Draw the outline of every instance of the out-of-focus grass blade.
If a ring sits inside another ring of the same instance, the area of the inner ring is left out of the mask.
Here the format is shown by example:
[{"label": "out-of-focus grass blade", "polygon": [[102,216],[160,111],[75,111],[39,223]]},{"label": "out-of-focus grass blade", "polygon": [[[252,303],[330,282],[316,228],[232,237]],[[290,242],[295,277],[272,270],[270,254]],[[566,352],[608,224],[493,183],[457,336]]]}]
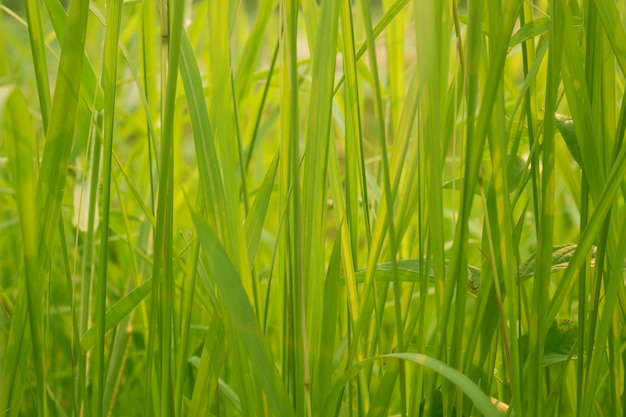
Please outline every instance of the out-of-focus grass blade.
[{"label": "out-of-focus grass blade", "polygon": [[[81,92],[86,98],[88,103],[94,104],[96,110],[101,110],[103,106],[103,97],[102,90],[100,89],[95,71],[86,54],[84,55],[84,65],[82,71],[82,77],[79,77],[81,82]],[[55,33],[60,44],[63,45],[66,34],[66,30],[68,17],[60,1],[56,0],[44,0],[47,11]]]},{"label": "out-of-focus grass blade", "polygon": [[[116,327],[121,321],[125,317],[132,312],[143,299],[150,293],[152,286],[152,280],[150,277],[138,287],[134,289],[124,297],[118,301],[106,311],[105,326],[105,333]],[[92,326],[84,335],[81,339],[80,344],[82,352],[84,355],[94,346],[95,340],[95,327]]]},{"label": "out-of-focus grass blade", "polygon": [[[571,261],[574,254],[577,248],[578,244],[569,244],[565,245],[561,245],[553,247],[552,254],[552,261],[551,272],[557,272],[566,269]],[[518,278],[527,278],[535,275],[536,261],[536,254],[533,254],[528,258],[519,266],[518,273]],[[592,252],[592,261],[595,257],[595,247]]]},{"label": "out-of-focus grass blade", "polygon": [[226,354],[227,347],[223,342],[225,337],[223,323],[220,321],[213,321],[209,327],[204,343],[201,356],[199,360],[197,376],[193,391],[188,416],[194,416],[207,415],[208,409],[213,401],[213,397],[218,390],[212,389],[217,383],[220,371],[223,365]]},{"label": "out-of-focus grass blade", "polygon": [[[43,342],[42,285],[40,274],[38,252],[39,248],[38,209],[35,198],[35,184],[34,133],[27,104],[22,94],[18,89],[14,89],[7,96],[5,103],[0,103],[1,130],[0,137],[9,149],[9,160],[19,215],[24,259],[25,286],[21,288],[27,292],[30,330],[33,348],[37,386],[37,396],[34,407],[40,416],[46,411],[45,348]],[[13,322],[12,327],[20,324]]]},{"label": "out-of-focus grass blade", "polygon": [[436,359],[422,354],[400,353],[387,355],[389,357],[393,357],[413,362],[417,364],[422,365],[430,369],[449,380],[464,392],[473,403],[476,408],[486,417],[502,417],[502,415],[492,403],[491,399],[471,380],[459,371]]},{"label": "out-of-focus grass blade", "polygon": [[[527,23],[522,26],[510,39],[509,46],[512,47],[535,37],[543,35],[547,33],[549,28],[549,24],[550,20],[546,17],[542,17],[540,18],[534,19]],[[576,26],[581,26],[583,22],[579,17],[574,19]]]},{"label": "out-of-focus grass blade", "polygon": [[[306,144],[302,191],[303,231],[303,250],[307,255],[304,259],[304,266],[305,276],[319,277],[324,264],[323,224],[326,196],[325,186],[327,174],[327,149],[329,145],[332,97],[332,89],[335,72],[337,28],[340,2],[322,3],[322,13],[320,17],[320,24],[324,27],[319,32],[319,38],[316,43],[317,47],[312,58],[313,62],[312,87],[309,111],[309,123],[307,127]],[[308,306],[321,298],[322,290],[319,280],[311,278],[307,293]]]},{"label": "out-of-focus grass blade", "polygon": [[598,15],[605,30],[604,32],[613,49],[615,59],[620,67],[623,74],[626,74],[626,30],[620,18],[621,15],[617,9],[615,2],[600,0],[596,0],[592,3],[596,6]]},{"label": "out-of-focus grass blade", "polygon": [[[509,161],[507,165],[507,188],[509,193],[516,191],[518,186],[522,180],[527,170],[527,162],[518,156],[514,156],[513,161]],[[460,190],[463,185],[464,178],[457,178],[457,179],[444,183],[442,188],[449,189]],[[483,186],[485,189],[489,189],[490,181],[483,179]],[[480,190],[475,188],[474,193],[476,195],[480,195]]]},{"label": "out-of-focus grass blade", "polygon": [[272,11],[276,6],[276,0],[263,0],[259,6],[254,25],[237,66],[235,77],[237,88],[237,97],[240,98],[245,94],[249,94],[250,85],[250,81],[252,77],[255,61],[259,53],[260,48],[264,39],[263,34],[272,15]]},{"label": "out-of-focus grass blade", "polygon": [[[589,183],[594,185],[589,190],[596,207],[587,226],[581,236],[578,247],[555,292],[545,319],[548,323],[554,319],[566,296],[574,285],[575,271],[582,266],[584,259],[598,235],[608,213],[615,200],[617,192],[622,183],[626,170],[626,152],[623,147],[616,157],[609,173],[605,175],[606,167],[601,163],[594,144],[594,135],[593,120],[591,112],[585,78],[582,72],[581,63],[581,54],[575,39],[570,38],[574,34],[571,14],[566,9],[565,20],[565,34],[564,57],[567,64],[563,69],[562,74],[569,104],[576,127],[577,136],[582,152],[583,168],[588,176]],[[605,23],[612,20],[606,13],[607,5],[603,4],[598,8],[599,14]],[[616,33],[623,33],[623,29],[615,28]],[[615,36],[609,37],[615,41],[620,39]],[[619,62],[620,54],[616,53]]]},{"label": "out-of-focus grass blade", "polygon": [[[576,40],[576,32],[573,26],[571,13],[566,8],[563,28],[564,32],[563,57],[563,65],[561,73],[567,99],[575,125],[577,142],[579,146],[582,166],[591,184],[596,184],[588,189],[596,205],[597,199],[606,181],[607,166],[601,163],[602,159],[599,153],[599,147],[596,141],[595,134],[599,130],[594,126],[597,122],[593,119],[588,86],[586,81],[584,64],[585,60]],[[572,146],[568,144],[568,147],[573,154]]]},{"label": "out-of-focus grass blade", "polygon": [[39,0],[26,0],[26,7],[28,22],[28,26],[31,49],[35,69],[35,73],[38,89],[39,100],[40,104],[44,127],[47,127],[51,104],[50,93],[50,89],[45,51],[45,39],[43,31]]},{"label": "out-of-focus grass blade", "polygon": [[[395,132],[400,120],[405,95],[407,91],[405,84],[405,47],[406,27],[405,18],[401,12],[397,17],[387,25],[385,38],[387,50],[387,65],[388,74],[387,79],[388,83],[389,95],[388,99],[391,105],[390,113],[390,119],[393,133]],[[383,0],[383,5],[385,10],[389,10],[394,4],[395,0]]]},{"label": "out-of-focus grass blade", "polygon": [[197,233],[203,249],[202,256],[209,275],[213,280],[222,298],[224,308],[230,316],[233,329],[241,341],[248,359],[253,365],[251,369],[265,393],[270,407],[278,415],[288,417],[295,417],[294,411],[291,407],[287,394],[278,377],[277,372],[263,340],[262,332],[256,320],[254,312],[244,289],[239,275],[231,263],[227,254],[209,225],[194,210],[190,208]]},{"label": "out-of-focus grass blade", "polygon": [[25,371],[29,358],[24,358],[25,353],[30,351],[30,338],[25,340],[24,335],[28,322],[28,303],[24,287],[25,283],[21,280],[18,290],[14,306],[11,312],[11,325],[6,343],[3,347],[3,360],[0,366],[0,377],[2,381],[11,381],[11,383],[4,383],[0,384],[0,410],[15,409],[19,409],[22,396],[23,385],[26,373]]},{"label": "out-of-focus grass blade", "polygon": [[253,267],[259,245],[261,234],[268,208],[273,186],[275,181],[279,159],[279,154],[277,153],[272,162],[260,187],[256,197],[251,207],[245,223],[245,229],[247,241],[249,264]]},{"label": "out-of-focus grass blade", "polygon": [[180,72],[187,100],[193,132],[194,143],[198,165],[200,186],[206,200],[212,202],[212,210],[208,210],[212,223],[216,226],[218,234],[224,233],[222,225],[227,224],[226,215],[225,200],[220,170],[220,164],[217,157],[212,127],[203,93],[202,80],[197,60],[187,34],[184,31],[181,42],[181,57]]},{"label": "out-of-focus grass blade", "polygon": [[579,166],[582,166],[582,158],[580,149],[576,135],[575,129],[572,118],[559,114],[555,114],[555,122],[558,129],[566,144],[566,145],[575,161],[577,162]]},{"label": "out-of-focus grass blade", "polygon": [[63,42],[58,75],[43,155],[39,179],[37,186],[37,195],[41,217],[40,260],[46,263],[52,249],[55,229],[58,225],[70,153],[73,143],[73,138],[80,90],[81,78],[74,75],[82,72],[84,48],[89,6],[89,2],[77,1],[70,4],[67,28]]},{"label": "out-of-focus grass blade", "polygon": [[526,41],[530,39],[547,33],[549,28],[549,18],[538,18],[531,21],[525,24],[514,34],[512,36],[509,42],[509,46],[511,47]]},{"label": "out-of-focus grass blade", "polygon": [[[374,27],[373,32],[374,38],[378,38],[387,27],[403,10],[410,2],[410,0],[396,0],[386,11]],[[367,43],[363,42],[357,51],[355,57],[357,61],[364,55],[367,50]],[[338,81],[335,87],[335,94],[346,78],[342,76]]]},{"label": "out-of-focus grass blade", "polygon": [[313,415],[320,411],[329,389],[331,385],[334,368],[335,343],[340,296],[339,285],[339,277],[341,265],[341,243],[338,238],[333,248],[326,276],[324,288],[324,295],[322,311],[322,329],[319,347],[318,365],[312,372],[312,381],[316,388],[313,391],[312,405]]},{"label": "out-of-focus grass blade", "polygon": [[[406,259],[397,261],[398,273],[398,279],[402,282],[420,282],[420,276],[424,266],[419,259]],[[388,262],[376,265],[376,281],[389,282],[393,282],[392,267],[391,263]],[[480,269],[474,266],[468,265],[467,274],[467,285],[469,290],[474,291],[478,290],[480,286]],[[357,282],[361,283],[365,281],[367,269],[361,269],[356,272]],[[428,268],[426,272],[429,278],[435,278],[435,270],[432,262],[427,262]],[[449,260],[445,259],[445,267],[446,275],[449,265]]]},{"label": "out-of-focus grass blade", "polygon": [[[343,44],[342,45],[343,71],[345,78],[344,94],[345,142],[345,176],[346,198],[346,222],[350,232],[351,255],[353,265],[358,264],[359,254],[358,246],[359,220],[359,193],[363,203],[369,201],[365,178],[365,165],[363,152],[362,116],[361,105],[358,86],[354,28],[354,20],[351,2],[342,2],[342,7],[340,20]],[[363,220],[367,241],[371,242],[370,218],[368,204],[363,204]],[[357,298],[355,292],[351,297]]]},{"label": "out-of-focus grass blade", "polygon": [[[316,354],[312,350],[318,348],[322,330],[322,318],[315,307],[316,303],[323,298],[325,254],[325,215],[327,194],[328,168],[328,147],[336,145],[330,141],[332,121],[332,107],[338,34],[338,21],[341,1],[322,2],[317,34],[312,51],[312,78],[310,99],[308,111],[309,119],[306,134],[304,166],[302,176],[302,251],[302,274],[294,277],[294,290],[293,308],[298,310],[298,314],[305,310],[304,320],[301,315],[295,319],[295,332],[299,340],[301,334],[303,346],[308,339],[309,346],[295,347],[303,350],[298,352],[297,367],[304,365],[304,369],[296,369],[296,391],[294,396],[298,414],[304,414],[305,379],[309,379],[307,361],[314,367],[317,367]],[[305,297],[300,299],[300,293]]]},{"label": "out-of-focus grass blade", "polygon": [[587,386],[590,390],[589,395],[584,396],[581,407],[582,411],[581,415],[592,415],[591,410],[597,396],[594,394],[601,384],[599,382],[600,374],[605,366],[606,356],[604,352],[614,318],[617,299],[620,292],[620,287],[623,287],[624,274],[622,266],[622,261],[626,255],[626,223],[622,223],[619,241],[615,251],[616,258],[611,266],[608,276],[605,282],[605,298],[602,311],[599,315],[599,324],[593,341],[594,347],[588,370],[588,377]]}]

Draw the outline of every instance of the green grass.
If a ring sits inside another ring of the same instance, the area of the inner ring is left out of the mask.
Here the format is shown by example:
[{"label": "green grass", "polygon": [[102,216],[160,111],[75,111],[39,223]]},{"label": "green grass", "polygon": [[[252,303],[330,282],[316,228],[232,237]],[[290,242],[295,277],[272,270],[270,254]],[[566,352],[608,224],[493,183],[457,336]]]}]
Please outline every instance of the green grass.
[{"label": "green grass", "polygon": [[620,1],[423,1],[419,0],[93,1],[26,0],[0,3],[0,416],[505,416],[626,416],[626,146],[626,8]]}]

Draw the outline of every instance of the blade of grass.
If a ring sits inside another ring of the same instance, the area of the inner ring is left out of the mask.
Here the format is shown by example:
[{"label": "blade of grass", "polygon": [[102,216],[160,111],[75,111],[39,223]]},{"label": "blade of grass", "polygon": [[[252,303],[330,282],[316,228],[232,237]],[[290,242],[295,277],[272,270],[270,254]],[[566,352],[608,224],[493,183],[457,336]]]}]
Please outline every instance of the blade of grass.
[{"label": "blade of grass", "polygon": [[201,189],[204,194],[206,201],[212,201],[213,210],[209,210],[208,215],[220,236],[226,233],[224,226],[226,222],[226,206],[220,170],[220,164],[216,153],[212,126],[205,100],[202,94],[202,80],[197,61],[187,34],[183,33],[181,44],[181,65],[180,70],[188,106],[190,110],[190,117],[194,136],[194,143],[199,172],[199,180]]},{"label": "blade of grass", "polygon": [[[392,267],[395,314],[395,329],[397,341],[397,351],[405,351],[403,335],[404,331],[404,326],[402,318],[401,289],[398,278],[397,261],[396,257],[398,252],[394,222],[394,204],[390,176],[389,164],[387,152],[387,142],[384,118],[377,58],[372,23],[371,11],[368,2],[361,0],[361,10],[363,14],[366,39],[368,47],[370,68],[373,76],[374,108],[377,128],[376,136],[378,137],[382,163],[381,167],[383,179],[385,200],[387,207],[386,218],[389,247]],[[401,403],[400,410],[402,416],[406,415],[406,385],[404,367],[400,364],[400,398]],[[386,291],[384,291],[381,300],[386,299]],[[437,154],[432,157],[437,159]]]},{"label": "blade of grass", "polygon": [[545,338],[548,328],[544,326],[543,318],[548,304],[549,279],[552,260],[555,206],[555,147],[554,143],[555,127],[554,115],[556,108],[562,58],[563,28],[563,15],[565,7],[564,2],[552,2],[550,28],[550,53],[548,59],[548,67],[546,87],[544,130],[542,151],[541,194],[537,256],[537,263],[534,282],[529,337],[530,354],[528,359],[529,365],[529,397],[535,400],[531,403],[530,416],[542,416],[545,400],[542,359],[544,352]]},{"label": "blade of grass", "polygon": [[251,79],[253,72],[255,61],[258,58],[263,40],[263,34],[270,20],[272,13],[276,6],[277,0],[263,0],[259,6],[253,28],[249,35],[241,56],[239,60],[235,74],[235,78],[237,87],[237,98],[243,98],[250,90]]},{"label": "blade of grass", "polygon": [[265,393],[269,404],[273,411],[278,415],[289,417],[295,417],[294,411],[291,407],[285,391],[279,380],[266,348],[260,328],[256,321],[254,312],[241,282],[241,278],[231,263],[227,254],[208,224],[191,208],[193,220],[203,249],[202,254],[203,261],[221,296],[237,335],[240,339],[247,358],[254,365],[251,369]]},{"label": "blade of grass", "polygon": [[[309,122],[306,130],[305,157],[303,172],[302,192],[303,252],[303,273],[301,277],[296,277],[294,291],[302,294],[301,299],[296,298],[294,308],[302,309],[302,316],[295,326],[303,328],[296,330],[303,333],[302,340],[304,349],[303,358],[305,369],[304,379],[296,382],[303,386],[310,379],[308,366],[317,367],[317,356],[313,352],[309,363],[309,353],[319,346],[322,328],[321,317],[314,306],[323,296],[324,281],[325,249],[324,239],[325,223],[326,184],[328,173],[328,146],[336,146],[330,139],[332,134],[331,122],[333,91],[338,34],[338,22],[341,3],[337,1],[326,1],[321,4],[321,9],[315,42],[311,44],[313,52],[312,57],[312,88],[309,106]],[[304,393],[301,388],[296,393],[296,404],[304,402]],[[304,415],[304,408],[297,408],[298,415]]]},{"label": "blade of grass", "polygon": [[[218,321],[213,321],[210,326],[204,342],[196,379],[196,383],[194,387],[189,408],[189,415],[207,415],[208,409],[213,401],[213,395],[217,397],[218,389],[212,390],[213,387],[217,385],[220,369],[222,368],[227,349],[223,342],[224,336],[224,328],[222,323]],[[202,408],[203,405],[206,411],[202,412]],[[219,402],[219,397],[214,399]]]},{"label": "blade of grass", "polygon": [[7,97],[2,110],[0,114],[2,118],[2,137],[9,148],[10,164],[16,196],[23,247],[25,284],[24,288],[28,301],[29,323],[35,367],[36,383],[36,393],[35,408],[37,415],[44,416],[48,413],[47,407],[45,353],[42,303],[43,297],[41,282],[42,278],[38,256],[39,240],[37,204],[35,202],[35,172],[33,165],[34,134],[26,101],[19,89],[14,89]]},{"label": "blade of grass", "polygon": [[[139,305],[139,304],[150,292],[152,285],[152,278],[149,278],[139,286],[135,288],[108,309],[105,316],[105,332],[108,332],[114,328]],[[80,341],[81,351],[85,354],[94,347],[96,339],[96,330],[93,325],[83,336]]]},{"label": "blade of grass", "polygon": [[95,306],[95,341],[93,375],[93,392],[92,413],[93,417],[101,417],[104,412],[104,383],[107,372],[105,368],[105,321],[109,247],[109,233],[111,194],[112,189],[111,176],[113,145],[113,132],[114,126],[117,77],[117,59],[119,35],[122,11],[122,0],[112,0],[108,5],[103,65],[104,117],[103,181],[102,220],[101,237],[97,279],[94,290]]},{"label": "blade of grass", "polygon": [[279,153],[277,153],[274,158],[259,189],[256,197],[251,207],[245,222],[245,227],[247,246],[247,250],[250,266],[254,265],[256,256],[260,242],[262,230],[268,209],[271,195],[277,172],[279,160]]},{"label": "blade of grass", "polygon": [[[385,35],[387,55],[387,80],[389,92],[388,100],[391,104],[390,131],[394,133],[390,136],[395,137],[396,129],[399,123],[403,106],[404,96],[406,92],[405,81],[405,40],[406,22],[403,13],[399,13],[397,17],[388,25],[385,31]],[[383,0],[383,6],[386,12],[394,5],[395,0]]]},{"label": "blade of grass", "polygon": [[39,0],[26,0],[26,9],[28,21],[29,36],[34,65],[41,111],[44,126],[48,127],[48,120],[50,113],[51,104],[47,62],[45,52],[45,46],[40,4]]},{"label": "blade of grass", "polygon": [[466,376],[455,369],[440,361],[432,357],[423,354],[415,353],[394,353],[376,357],[372,357],[354,365],[346,372],[337,379],[329,391],[333,394],[328,399],[324,405],[325,415],[333,415],[331,412],[343,388],[348,381],[365,367],[370,366],[375,361],[386,358],[393,358],[418,364],[426,367],[446,378],[459,387],[474,403],[477,408],[487,417],[502,417],[500,413],[492,404],[488,396],[483,393],[477,385]]},{"label": "blade of grass", "polygon": [[[363,148],[362,115],[360,98],[358,85],[354,27],[351,5],[351,1],[342,1],[341,18],[343,71],[346,80],[344,88],[345,111],[345,156],[346,196],[347,216],[346,221],[350,231],[352,263],[352,268],[346,268],[347,270],[355,268],[358,264],[358,251],[359,195],[360,191],[363,210],[363,220],[368,246],[371,242],[371,237],[369,207],[369,201],[365,177],[365,165]],[[355,318],[359,311],[353,304],[352,314]],[[356,299],[356,291],[352,291],[351,298]]]},{"label": "blade of grass", "polygon": [[[283,50],[280,67],[280,107],[289,111],[280,111],[281,152],[283,156],[281,167],[281,189],[279,207],[285,207],[284,225],[281,219],[280,235],[276,245],[280,247],[278,267],[280,296],[286,300],[281,310],[281,325],[282,341],[292,340],[294,342],[282,344],[283,380],[292,394],[292,403],[296,404],[296,412],[298,416],[305,409],[304,398],[305,362],[304,357],[303,326],[302,322],[305,318],[303,295],[303,265],[304,259],[301,202],[300,159],[300,125],[298,51],[298,32],[299,0],[290,0],[281,3],[282,18],[281,22],[283,29],[280,42]],[[269,301],[266,307],[266,317],[270,307]],[[267,299],[271,296],[268,288]],[[268,321],[264,320],[264,329]]]},{"label": "blade of grass", "polygon": [[69,9],[66,32],[64,37],[58,73],[46,137],[37,188],[38,207],[41,214],[40,227],[41,236],[39,253],[40,265],[46,265],[50,257],[53,244],[55,228],[58,224],[67,171],[72,144],[81,84],[81,78],[72,75],[82,72],[83,62],[83,55],[88,14],[88,2],[72,2]]},{"label": "blade of grass", "polygon": [[[167,74],[164,74],[165,86],[164,107],[162,117],[162,133],[160,155],[160,169],[157,208],[157,226],[155,232],[155,247],[153,271],[153,283],[160,290],[158,299],[160,320],[159,327],[160,376],[159,403],[160,415],[164,417],[173,415],[172,392],[172,329],[174,286],[173,277],[173,196],[174,156],[173,144],[174,140],[174,120],[176,104],[176,95],[181,46],[184,31],[183,21],[185,2],[168,2],[168,9],[161,9],[163,38],[166,42]],[[152,294],[157,294],[155,287]],[[171,7],[171,21],[169,15]]]},{"label": "blade of grass", "polygon": [[[468,106],[467,143],[465,172],[460,215],[456,227],[451,259],[453,267],[448,276],[460,280],[467,263],[467,243],[469,231],[468,226],[474,196],[474,192],[480,173],[480,164],[487,132],[490,126],[493,109],[501,83],[501,79],[507,54],[508,45],[520,8],[521,2],[513,0],[504,2],[502,13],[502,19],[499,34],[491,53],[486,83],[480,106],[480,112],[476,118],[475,127],[473,120],[478,94],[477,88],[478,62],[473,60],[473,53],[468,53],[468,67],[466,71],[468,87],[467,94]],[[446,331],[451,311],[447,308],[442,310],[441,318],[438,322],[436,337],[434,342],[437,347],[437,358],[442,358]],[[476,10],[470,5],[470,18],[477,19],[470,22],[470,28],[480,31],[481,17],[481,12],[478,4],[474,3]],[[454,279],[448,279],[445,286],[443,300],[443,305],[450,305],[454,291]],[[468,41],[468,49],[480,51],[480,40],[479,33],[473,32]],[[515,397],[521,400],[521,388],[518,382]],[[462,316],[463,310],[456,313]],[[516,409],[516,413],[520,413],[521,409]]]},{"label": "blade of grass", "polygon": [[[593,391],[597,390],[601,384],[598,381],[600,374],[601,368],[606,366],[600,362],[605,360],[607,356],[596,352],[604,352],[611,328],[613,318],[619,291],[619,287],[623,285],[623,260],[626,255],[626,223],[622,223],[621,229],[619,243],[616,247],[615,256],[612,264],[610,268],[610,272],[605,283],[605,299],[602,313],[598,313],[600,316],[600,320],[595,338],[593,342],[594,346],[594,354],[589,365],[589,371],[587,385]],[[591,411],[594,401],[595,394],[590,396],[585,396],[581,405],[582,409],[582,415],[591,415]]]}]

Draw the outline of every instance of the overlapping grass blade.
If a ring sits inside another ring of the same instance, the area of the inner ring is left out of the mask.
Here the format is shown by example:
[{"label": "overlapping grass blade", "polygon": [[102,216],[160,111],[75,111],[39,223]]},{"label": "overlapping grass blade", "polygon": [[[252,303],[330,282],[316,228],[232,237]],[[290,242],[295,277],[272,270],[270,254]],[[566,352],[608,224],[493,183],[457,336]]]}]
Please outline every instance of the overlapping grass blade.
[{"label": "overlapping grass blade", "polygon": [[45,52],[45,46],[40,4],[38,0],[26,0],[26,7],[28,22],[29,36],[35,69],[35,73],[37,82],[39,99],[43,123],[47,127],[51,107],[50,88],[47,62]]},{"label": "overlapping grass blade", "polygon": [[268,210],[271,195],[277,172],[279,160],[279,154],[276,154],[258,191],[257,195],[251,207],[245,223],[245,228],[247,244],[247,251],[249,259],[249,264],[253,267],[260,242],[261,235],[263,227]]},{"label": "overlapping grass blade", "polygon": [[256,320],[254,312],[241,282],[241,278],[230,261],[227,254],[208,224],[192,209],[192,215],[199,239],[203,247],[202,258],[210,276],[215,283],[221,297],[223,306],[229,314],[231,324],[245,351],[245,357],[254,365],[251,370],[265,393],[270,407],[278,415],[289,417],[295,415],[266,348],[260,328]]},{"label": "overlapping grass blade", "polygon": [[67,30],[63,41],[59,69],[51,111],[49,124],[46,133],[46,139],[37,187],[37,197],[41,218],[40,261],[45,265],[49,259],[52,249],[55,228],[58,224],[71,148],[73,143],[73,134],[75,126],[80,89],[81,78],[72,75],[82,72],[85,35],[88,17],[88,2],[73,2],[69,8]]}]

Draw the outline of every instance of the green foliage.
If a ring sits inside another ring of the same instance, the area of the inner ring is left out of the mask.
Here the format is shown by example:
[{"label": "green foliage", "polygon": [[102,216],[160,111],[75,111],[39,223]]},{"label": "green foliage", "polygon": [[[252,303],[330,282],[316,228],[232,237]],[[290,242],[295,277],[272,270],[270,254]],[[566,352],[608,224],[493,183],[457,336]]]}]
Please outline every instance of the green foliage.
[{"label": "green foliage", "polygon": [[424,0],[92,1],[27,0],[0,4],[0,416],[302,416],[619,416],[625,412],[626,299],[626,99],[626,9],[619,1],[462,1]]}]

